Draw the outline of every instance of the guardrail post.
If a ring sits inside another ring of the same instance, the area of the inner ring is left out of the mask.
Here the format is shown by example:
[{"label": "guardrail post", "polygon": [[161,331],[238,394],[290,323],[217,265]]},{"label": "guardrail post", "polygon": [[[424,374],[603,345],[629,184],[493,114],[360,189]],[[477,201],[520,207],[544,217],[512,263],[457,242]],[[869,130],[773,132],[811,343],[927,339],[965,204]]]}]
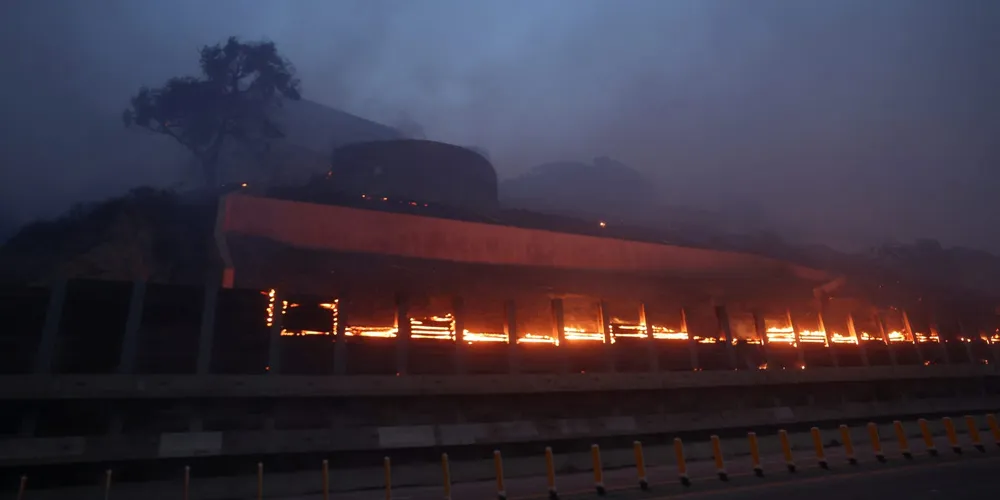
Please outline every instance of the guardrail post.
[{"label": "guardrail post", "polygon": [[548,489],[548,496],[549,500],[558,500],[558,494],[556,485],[553,453],[551,447],[546,447],[545,450],[546,470],[546,474]]},{"label": "guardrail post", "polygon": [[17,500],[23,500],[24,495],[26,490],[27,480],[27,476],[23,474],[20,478],[19,487],[17,498]]},{"label": "guardrail post", "polygon": [[969,434],[970,439],[974,448],[981,453],[985,453],[985,448],[982,443],[979,431],[978,424],[973,416],[969,415],[965,415],[965,420]]},{"label": "guardrail post", "polygon": [[719,479],[724,482],[728,481],[728,474],[725,468],[724,459],[721,447],[720,438],[716,435],[712,435],[710,438],[713,452],[713,456],[715,465]]},{"label": "guardrail post", "polygon": [[448,453],[442,453],[441,459],[444,496],[444,500],[451,500],[452,496],[452,490],[450,468]]},{"label": "guardrail post", "polygon": [[112,469],[107,469],[105,474],[104,495],[104,500],[108,500],[110,497],[110,490],[112,482]]},{"label": "guardrail post", "polygon": [[795,473],[797,469],[794,460],[788,436],[786,430],[782,429],[778,431],[779,439],[787,469],[789,473]]},{"label": "guardrail post", "polygon": [[507,494],[505,488],[504,473],[501,453],[498,449],[493,452],[494,458],[494,464],[496,480],[497,494],[498,500],[507,500]]},{"label": "guardrail post", "polygon": [[392,489],[391,466],[391,461],[390,457],[386,456],[383,460],[384,478],[384,494],[385,500],[392,500]]},{"label": "guardrail post", "polygon": [[814,446],[815,451],[817,458],[817,463],[819,467],[825,470],[829,470],[829,466],[825,456],[825,452],[820,431],[818,427],[812,427],[810,431]]},{"label": "guardrail post", "polygon": [[944,417],[942,421],[945,428],[947,439],[955,454],[962,454],[962,449],[957,438],[957,433],[953,422],[950,417]]},{"label": "guardrail post", "polygon": [[905,430],[901,421],[897,420],[893,422],[894,429],[898,442],[901,454],[906,460],[912,460],[913,456],[911,452]]},{"label": "guardrail post", "polygon": [[764,471],[761,463],[759,451],[759,446],[757,437],[754,432],[748,432],[748,438],[749,448],[754,474],[758,477],[764,477]]},{"label": "guardrail post", "polygon": [[190,496],[190,466],[184,466],[183,493],[183,500],[189,500]]},{"label": "guardrail post", "polygon": [[258,462],[257,467],[257,500],[262,500],[263,496],[263,466],[262,462]]},{"label": "guardrail post", "polygon": [[604,496],[606,492],[603,479],[603,469],[599,447],[597,444],[592,444],[591,447],[592,465],[594,477],[595,492],[600,496]]},{"label": "guardrail post", "polygon": [[685,487],[689,487],[691,483],[690,479],[687,473],[687,468],[683,444],[681,438],[674,438],[674,447],[678,471],[679,482]]},{"label": "guardrail post", "polygon": [[324,459],[322,462],[322,496],[323,500],[329,500],[329,465],[328,460]]},{"label": "guardrail post", "polygon": [[878,427],[874,422],[868,422],[867,428],[872,447],[876,460],[881,463],[886,463],[886,458],[882,450]]},{"label": "guardrail post", "polygon": [[646,474],[646,468],[644,460],[644,455],[641,441],[634,441],[633,448],[637,472],[639,488],[643,491],[647,491],[649,487]]},{"label": "guardrail post", "polygon": [[846,459],[850,465],[858,465],[851,436],[850,429],[847,425],[841,424],[839,427],[841,439],[844,449]]},{"label": "guardrail post", "polygon": [[987,414],[986,417],[987,422],[990,429],[995,442],[998,447],[1000,447],[1000,425],[997,420],[996,416],[993,414]]},{"label": "guardrail post", "polygon": [[938,452],[935,445],[934,440],[926,419],[920,418],[918,422],[927,453],[933,457],[938,457]]}]

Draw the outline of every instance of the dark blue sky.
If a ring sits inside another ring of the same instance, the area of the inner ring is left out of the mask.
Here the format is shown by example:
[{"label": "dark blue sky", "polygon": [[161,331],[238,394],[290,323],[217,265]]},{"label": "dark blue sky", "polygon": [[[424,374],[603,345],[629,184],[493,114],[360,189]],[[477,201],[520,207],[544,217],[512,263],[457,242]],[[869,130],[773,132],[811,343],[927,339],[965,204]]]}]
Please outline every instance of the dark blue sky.
[{"label": "dark blue sky", "polygon": [[93,125],[62,118],[82,110],[107,113],[113,127],[129,95],[140,85],[195,71],[197,47],[232,36],[272,39],[299,70],[307,98],[388,123],[407,115],[423,125],[430,139],[487,147],[502,178],[542,162],[612,156],[646,173],[672,203],[731,213],[754,213],[794,236],[844,247],[925,236],[1000,253],[1000,139],[1000,66],[1000,2],[993,0],[360,0],[229,1],[225,0],[13,0],[0,6],[0,36],[6,51],[0,104],[6,119],[1,131],[0,218],[20,222],[60,211],[72,201],[106,196],[138,182],[170,183],[172,172],[151,171],[138,164],[124,172],[86,164],[47,164],[42,150],[28,167],[9,139],[18,133],[32,136],[30,148],[49,149],[80,138]]}]

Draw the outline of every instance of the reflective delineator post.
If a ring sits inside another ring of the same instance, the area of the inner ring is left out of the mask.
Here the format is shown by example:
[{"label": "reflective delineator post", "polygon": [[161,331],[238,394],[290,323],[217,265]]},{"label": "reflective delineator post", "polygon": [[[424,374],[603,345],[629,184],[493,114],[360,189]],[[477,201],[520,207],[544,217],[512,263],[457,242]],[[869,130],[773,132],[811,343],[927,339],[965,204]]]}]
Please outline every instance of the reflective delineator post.
[{"label": "reflective delineator post", "polygon": [[498,500],[507,500],[507,494],[505,488],[503,466],[501,453],[498,449],[493,452],[494,458],[494,463],[496,480],[497,494]]},{"label": "reflective delineator post", "polygon": [[886,463],[886,458],[882,450],[878,427],[874,422],[868,422],[867,428],[872,447],[876,460],[881,463]]},{"label": "reflective delineator post", "polygon": [[390,457],[386,456],[383,460],[384,476],[384,492],[385,500],[391,500],[392,496],[391,462]]},{"label": "reflective delineator post", "polygon": [[926,419],[920,418],[918,422],[927,453],[933,457],[937,457],[938,455],[932,434],[930,430]]},{"label": "reflective delineator post", "polygon": [[973,416],[969,415],[965,415],[965,420],[971,442],[974,448],[981,453],[985,453],[985,448],[982,443],[979,431],[978,424]]},{"label": "reflective delineator post", "polygon": [[957,433],[953,422],[950,417],[944,417],[942,421],[945,428],[947,438],[950,446],[955,454],[962,454],[962,449],[957,438]]},{"label": "reflective delineator post", "polygon": [[641,441],[634,441],[633,446],[634,455],[637,473],[637,477],[640,490],[645,491],[649,490],[649,485],[647,479],[645,462],[644,461],[644,454]]},{"label": "reflective delineator post", "polygon": [[761,464],[758,440],[756,434],[753,432],[748,432],[748,438],[749,448],[754,474],[758,477],[764,477],[764,471]]},{"label": "reflective delineator post", "polygon": [[897,420],[893,422],[894,429],[897,439],[901,455],[908,460],[912,460],[913,456],[911,452],[905,430],[901,421]]},{"label": "reflective delineator post", "polygon": [[847,425],[841,424],[839,427],[841,439],[844,449],[846,459],[850,465],[858,465],[858,463],[854,450],[850,429]]},{"label": "reflective delineator post", "polygon": [[592,465],[594,478],[594,485],[596,493],[601,496],[605,496],[606,492],[603,480],[603,471],[599,446],[596,444],[592,444],[591,447]]},{"label": "reflective delineator post", "polygon": [[17,500],[23,500],[24,494],[26,490],[27,479],[27,475],[22,475],[20,478]]},{"label": "reflective delineator post", "polygon": [[717,471],[717,475],[721,481],[725,482],[728,481],[728,475],[725,467],[721,444],[719,437],[713,434],[710,438],[712,447],[714,462]]},{"label": "reflective delineator post", "polygon": [[189,500],[190,496],[190,466],[185,466],[184,469],[183,492],[183,500]]},{"label": "reflective delineator post", "polygon": [[112,480],[112,469],[107,469],[105,474],[104,495],[104,500],[108,500],[110,496],[110,491]]},{"label": "reflective delineator post", "polygon": [[680,483],[684,486],[687,487],[691,485],[690,479],[687,473],[687,469],[686,462],[682,440],[679,438],[674,438],[674,444],[675,454],[678,470],[678,475]]},{"label": "reflective delineator post", "polygon": [[996,416],[993,414],[987,414],[986,417],[987,422],[992,434],[992,436],[997,446],[1000,447],[1000,425],[997,420]]},{"label": "reflective delineator post", "polygon": [[827,470],[829,466],[827,461],[820,431],[818,427],[812,427],[810,431],[817,459],[817,465],[821,468]]},{"label": "reflective delineator post", "polygon": [[324,459],[322,462],[322,496],[323,500],[329,500],[329,465],[328,460]]},{"label": "reflective delineator post", "polygon": [[258,462],[257,467],[257,500],[261,500],[263,497],[263,466],[262,462]]},{"label": "reflective delineator post", "polygon": [[797,469],[794,460],[788,436],[786,430],[782,429],[778,431],[779,439],[787,469],[789,473],[795,473]]},{"label": "reflective delineator post", "polygon": [[555,472],[553,454],[551,447],[545,447],[546,473],[548,488],[548,494],[549,500],[558,500],[558,494],[555,479]]},{"label": "reflective delineator post", "polygon": [[444,500],[451,500],[452,496],[452,491],[450,468],[448,453],[442,453],[441,459],[443,483],[444,495]]}]

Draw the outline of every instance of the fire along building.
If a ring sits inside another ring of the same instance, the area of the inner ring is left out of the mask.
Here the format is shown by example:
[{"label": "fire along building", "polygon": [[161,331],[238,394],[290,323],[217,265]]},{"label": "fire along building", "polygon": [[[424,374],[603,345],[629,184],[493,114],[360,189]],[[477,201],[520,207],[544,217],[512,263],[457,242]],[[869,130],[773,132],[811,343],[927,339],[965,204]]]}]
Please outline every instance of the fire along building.
[{"label": "fire along building", "polygon": [[569,450],[604,438],[669,435],[673,433],[917,415],[944,411],[975,412],[1000,406],[997,318],[986,302],[964,303],[965,309],[928,307],[926,290],[881,287],[878,298],[863,278],[754,255],[665,244],[653,231],[621,227],[600,218],[576,219],[505,208],[497,202],[497,174],[487,158],[469,149],[431,141],[384,138],[334,147],[328,172],[294,188],[233,192],[220,199],[213,238],[218,269],[201,288],[137,282],[67,282],[45,289],[10,290],[3,305],[16,355],[5,361],[0,387],[6,436],[0,440],[0,467],[7,471],[30,466],[101,472],[113,462],[122,478],[177,475],[173,467],[197,459],[203,474],[230,475],[217,481],[221,491],[239,490],[259,462],[276,469],[267,483],[287,495],[311,492],[295,467],[331,455],[337,489],[374,487],[381,479],[383,456],[406,457],[395,473],[413,485],[429,480],[413,471],[438,461],[442,448],[464,457],[491,456],[493,448],[510,447],[514,454],[556,443]]}]

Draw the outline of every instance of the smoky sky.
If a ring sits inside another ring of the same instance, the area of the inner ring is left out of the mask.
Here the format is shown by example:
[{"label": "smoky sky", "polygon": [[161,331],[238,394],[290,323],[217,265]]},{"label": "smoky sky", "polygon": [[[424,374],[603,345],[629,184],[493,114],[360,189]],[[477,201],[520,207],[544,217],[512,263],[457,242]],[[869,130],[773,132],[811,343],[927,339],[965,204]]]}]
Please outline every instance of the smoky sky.
[{"label": "smoky sky", "polygon": [[[305,0],[270,1],[188,0],[14,0],[3,3],[0,37],[4,44],[2,107],[4,136],[30,134],[30,148],[52,149],[97,125],[67,120],[85,111],[115,126],[127,99],[140,85],[157,85],[172,76],[196,73],[197,48],[236,35],[248,40],[269,38],[297,68],[306,98],[389,124],[404,117],[420,123],[430,139],[487,148],[502,180],[543,162],[610,156],[645,173],[657,187],[661,203],[754,217],[794,238],[853,249],[891,239],[936,238],[944,243],[1000,251],[996,221],[1000,213],[1000,58],[1000,2],[989,0]],[[171,173],[149,171],[138,161],[125,171],[109,171],[86,161],[52,164],[5,153],[0,190],[3,218],[17,223],[58,213],[74,201],[101,198],[142,183],[169,184]]]}]

